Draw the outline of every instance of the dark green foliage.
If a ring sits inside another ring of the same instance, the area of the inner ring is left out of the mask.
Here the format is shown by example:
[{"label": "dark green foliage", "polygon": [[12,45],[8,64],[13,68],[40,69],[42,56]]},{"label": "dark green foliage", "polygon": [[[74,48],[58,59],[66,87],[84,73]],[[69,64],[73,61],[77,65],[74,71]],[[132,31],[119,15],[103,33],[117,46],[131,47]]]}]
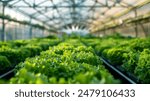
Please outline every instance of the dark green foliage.
[{"label": "dark green foliage", "polygon": [[71,39],[73,40],[67,40],[66,42],[62,43],[57,46],[52,47],[48,50],[44,52],[42,52],[40,56],[37,56],[33,58],[29,58],[24,62],[16,66],[16,68],[18,71],[15,77],[13,77],[10,81],[10,83],[55,83],[63,84],[66,83],[84,83],[82,84],[89,83],[119,83],[119,81],[113,78],[113,76],[103,67],[102,63],[95,53],[94,54],[94,50],[90,47],[87,47],[82,44],[79,40]]},{"label": "dark green foliage", "polygon": [[126,38],[120,34],[122,33],[115,32],[117,33],[114,33],[110,35],[105,36],[104,38],[111,38],[116,39],[120,39],[123,38],[121,39]]},{"label": "dark green foliage", "polygon": [[57,36],[53,35],[49,35],[48,37],[47,35],[47,38],[52,39],[57,39]]},{"label": "dark green foliage", "polygon": [[145,49],[143,50],[145,51],[141,52],[137,66],[136,70],[135,68],[135,73],[138,77],[143,83],[150,83],[150,50],[149,49]]},{"label": "dark green foliage", "polygon": [[1,73],[5,71],[9,70],[19,63],[24,61],[26,58],[35,56],[40,54],[40,52],[46,50],[51,46],[58,44],[61,41],[58,39],[54,39],[40,38],[42,39],[38,39],[24,40],[19,40],[4,42],[0,42],[0,56],[5,56],[10,62],[12,64],[8,67],[4,65],[3,66],[4,69],[2,70],[0,70]]},{"label": "dark green foliage", "polygon": [[129,38],[121,37],[117,35],[112,35],[114,36],[105,37],[104,39],[96,40],[91,38],[91,39],[86,40],[82,40],[84,43],[89,42],[91,43],[86,44],[90,46],[92,43],[92,46],[95,50],[98,55],[102,56],[106,59],[108,60],[114,65],[120,66],[120,68],[122,68],[127,72],[137,76],[137,78],[141,80],[143,84],[144,83],[150,83],[150,70],[149,72],[150,65],[149,67],[150,59],[150,39],[148,38]]},{"label": "dark green foliage", "polygon": [[121,65],[122,64],[124,59],[123,54],[128,52],[126,51],[122,48],[112,48],[107,50],[105,50],[107,51],[103,53],[105,53],[104,57],[105,55],[107,59],[110,60],[111,63],[115,65]]},{"label": "dark green foliage", "polygon": [[134,71],[137,66],[137,65],[139,58],[140,53],[138,51],[137,53],[130,51],[132,52],[126,53],[123,55],[124,59],[122,67],[126,70],[132,73],[134,73]]},{"label": "dark green foliage", "polygon": [[7,57],[3,56],[0,56],[0,71],[4,71],[6,68],[10,68],[11,64],[9,60],[8,61]]},{"label": "dark green foliage", "polygon": [[149,48],[150,50],[150,39],[146,38],[148,39],[142,39],[136,38],[138,39],[135,39],[131,41],[130,42],[129,47],[134,50],[137,51],[138,51],[142,52],[145,48]]},{"label": "dark green foliage", "polygon": [[[150,83],[150,39],[146,38],[126,38],[116,34],[115,35],[103,38],[87,37],[80,36],[73,34],[74,35],[64,37],[64,42],[63,42],[56,46],[52,47],[60,42],[57,38],[49,37],[54,39],[44,39],[42,38],[23,41],[19,40],[14,42],[10,42],[0,43],[0,55],[5,57],[5,59],[1,59],[6,61],[6,58],[9,61],[11,66],[13,62],[14,63],[18,64],[16,67],[17,73],[9,82],[12,83],[30,83],[34,84],[39,83],[52,83],[56,84],[57,83],[61,84],[68,83],[120,83],[103,67],[102,62],[97,55],[102,56],[110,61],[114,65],[120,66],[124,70],[129,73],[129,72],[135,75],[144,83]],[[34,58],[26,58],[31,56]],[[20,61],[25,61],[19,64],[17,63],[22,62]],[[44,50],[48,51],[40,52]]]},{"label": "dark green foliage", "polygon": [[20,62],[20,60],[19,51],[14,49],[12,49],[8,47],[3,47],[1,48],[0,49],[0,55],[5,56],[6,56],[11,63],[12,64],[16,64],[16,63]]},{"label": "dark green foliage", "polygon": [[[29,45],[23,48],[26,50],[29,50],[31,54],[30,53],[30,57],[32,57],[36,55],[39,55],[42,50],[43,49],[39,46],[35,46]],[[23,49],[22,48],[22,50],[23,50]]]},{"label": "dark green foliage", "polygon": [[26,40],[16,40],[10,43],[14,44],[14,47],[19,47],[24,46],[28,43],[27,42]]}]

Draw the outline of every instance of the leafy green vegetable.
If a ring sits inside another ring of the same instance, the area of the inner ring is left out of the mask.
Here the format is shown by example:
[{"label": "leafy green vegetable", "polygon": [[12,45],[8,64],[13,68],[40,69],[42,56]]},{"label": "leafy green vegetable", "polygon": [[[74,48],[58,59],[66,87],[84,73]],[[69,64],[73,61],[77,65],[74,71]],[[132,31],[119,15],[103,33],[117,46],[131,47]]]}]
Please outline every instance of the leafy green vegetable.
[{"label": "leafy green vegetable", "polygon": [[3,71],[7,69],[8,68],[10,68],[11,64],[9,60],[8,61],[7,57],[4,56],[0,56],[0,71]]},{"label": "leafy green vegetable", "polygon": [[141,52],[137,66],[136,70],[135,68],[135,73],[138,77],[143,83],[150,83],[150,50],[148,49],[144,49],[143,52]]},{"label": "leafy green vegetable", "polygon": [[[50,47],[49,50],[43,52],[38,56],[31,58],[26,59],[26,61],[16,66],[17,72],[18,73],[14,76],[16,77],[11,78],[10,83],[50,83],[54,84],[57,83],[61,84],[72,83],[84,83],[82,84],[89,83],[119,83],[119,81],[117,80],[103,67],[102,62],[91,47],[87,47],[82,44],[79,40],[75,39],[71,39],[64,42],[58,45],[59,46]],[[41,75],[38,79],[37,74]],[[23,76],[28,75],[28,78]]]},{"label": "leafy green vegetable", "polygon": [[132,52],[126,53],[123,55],[124,59],[122,66],[124,69],[132,73],[134,73],[134,71],[137,66],[137,64],[139,59],[139,55],[140,53],[139,52],[135,53],[131,51]]},{"label": "leafy green vegetable", "polygon": [[112,64],[117,65],[121,65],[122,64],[124,59],[123,54],[128,52],[122,48],[110,48],[112,49],[108,49],[106,53],[106,58],[111,61]]}]

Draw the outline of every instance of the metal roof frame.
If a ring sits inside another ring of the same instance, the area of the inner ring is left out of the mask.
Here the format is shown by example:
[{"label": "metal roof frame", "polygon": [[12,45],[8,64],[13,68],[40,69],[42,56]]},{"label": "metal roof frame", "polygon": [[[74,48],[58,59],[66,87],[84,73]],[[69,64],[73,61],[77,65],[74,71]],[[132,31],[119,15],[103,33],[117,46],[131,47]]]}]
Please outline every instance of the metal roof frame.
[{"label": "metal roof frame", "polygon": [[[3,2],[6,6],[19,12],[29,17],[30,18],[38,21],[41,22],[47,26],[51,29],[59,30],[60,29],[68,27],[66,26],[75,25],[79,25],[88,28],[89,28],[91,23],[92,25],[94,20],[95,21],[99,19],[101,19],[100,17],[101,15],[105,17],[104,18],[110,18],[113,16],[105,14],[111,10],[111,8],[124,8],[133,7],[134,5],[127,2],[124,1],[126,0],[1,0],[0,2]],[[34,10],[36,12],[30,13],[28,12],[30,11],[23,10],[27,8]],[[98,14],[97,18],[96,16],[95,18],[94,14]],[[86,13],[90,13],[88,12],[92,12],[92,15],[91,13],[86,15]],[[50,12],[53,12],[48,15],[46,14]],[[41,20],[40,16],[44,17]],[[24,5],[19,5],[20,3],[20,2]],[[103,10],[104,7],[107,10]],[[102,18],[102,23],[103,21],[103,19]],[[48,4],[46,5],[43,4]],[[82,13],[85,12],[84,14]],[[136,1],[138,0],[134,0]],[[91,3],[88,3],[89,2]]]}]

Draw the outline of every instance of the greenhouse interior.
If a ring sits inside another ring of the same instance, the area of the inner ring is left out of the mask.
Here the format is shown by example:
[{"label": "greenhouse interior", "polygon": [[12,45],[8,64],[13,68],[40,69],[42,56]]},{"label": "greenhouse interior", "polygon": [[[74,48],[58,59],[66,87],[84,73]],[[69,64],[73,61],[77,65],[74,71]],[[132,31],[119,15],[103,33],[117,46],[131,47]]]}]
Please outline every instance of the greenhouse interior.
[{"label": "greenhouse interior", "polygon": [[150,0],[0,0],[0,83],[3,84],[150,84],[150,12]]}]

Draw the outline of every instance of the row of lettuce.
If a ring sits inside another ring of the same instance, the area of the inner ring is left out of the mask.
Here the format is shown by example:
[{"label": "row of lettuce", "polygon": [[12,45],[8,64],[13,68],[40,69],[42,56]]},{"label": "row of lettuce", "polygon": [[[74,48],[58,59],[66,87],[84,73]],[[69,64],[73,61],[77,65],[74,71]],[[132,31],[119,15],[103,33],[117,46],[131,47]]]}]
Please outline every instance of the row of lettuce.
[{"label": "row of lettuce", "polygon": [[100,56],[108,60],[112,64],[116,67],[119,67],[125,73],[133,74],[143,83],[150,83],[150,38],[135,38],[113,37],[113,36],[105,38],[89,37],[74,37],[70,38],[66,37],[65,42],[61,42],[61,40],[56,38],[52,39],[50,38],[52,37],[46,38],[27,40],[19,40],[7,42],[0,42],[0,68],[1,74],[11,69],[16,65],[16,75],[12,78],[6,83],[120,83],[120,81],[116,80],[104,67],[99,59],[99,55]]},{"label": "row of lettuce", "polygon": [[45,51],[46,50],[51,46],[58,44],[61,40],[56,38],[55,39],[45,38],[35,38],[37,39],[25,40],[19,40],[4,42],[0,42],[0,74],[2,74],[12,69],[19,63],[25,60],[26,58],[35,56],[40,54],[41,51]]},{"label": "row of lettuce", "polygon": [[106,59],[112,64],[116,67],[118,67],[124,72],[128,73],[137,77],[141,83],[150,83],[150,39],[148,38],[116,38],[108,37],[110,38],[105,38],[101,39],[97,38],[86,39],[82,39],[82,43],[83,41],[86,45],[91,46],[93,47],[98,55],[101,56]]},{"label": "row of lettuce", "polygon": [[46,83],[55,84],[76,84],[99,83],[120,83],[120,81],[115,79],[114,78],[104,67],[102,64],[102,62],[91,47],[87,47],[81,43],[78,39],[69,39],[64,42],[63,42],[56,46],[50,47],[49,50],[43,52],[38,56],[34,56],[36,57],[26,59],[25,62],[23,62],[16,66],[16,74],[14,77],[10,79],[9,83],[17,83],[21,84],[22,83],[37,84],[41,83],[48,84]]}]

